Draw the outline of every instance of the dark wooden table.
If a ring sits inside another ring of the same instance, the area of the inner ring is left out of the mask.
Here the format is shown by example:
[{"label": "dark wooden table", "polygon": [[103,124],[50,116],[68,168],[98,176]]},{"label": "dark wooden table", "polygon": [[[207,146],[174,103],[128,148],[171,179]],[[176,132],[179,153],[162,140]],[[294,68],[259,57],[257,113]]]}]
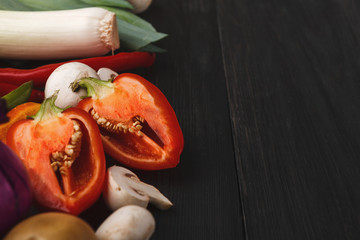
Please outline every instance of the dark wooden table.
[{"label": "dark wooden table", "polygon": [[360,239],[360,28],[360,2],[352,0],[192,0],[173,1],[155,0],[150,9],[142,16],[154,24],[159,31],[169,33],[169,37],[160,43],[169,52],[158,56],[156,63],[146,77],[154,83],[165,93],[175,110],[184,133],[185,146],[180,165],[174,169],[138,175],[160,188],[175,204],[171,210],[163,212],[152,210],[158,225],[152,239],[247,239],[251,240],[270,239]]},{"label": "dark wooden table", "polygon": [[[142,180],[154,185],[174,202],[174,207],[165,212],[149,207],[156,220],[156,230],[151,240],[176,240],[243,239],[247,240],[280,239],[360,239],[360,18],[360,1],[350,0],[183,0],[179,1],[155,0],[150,9],[141,16],[151,22],[158,30],[170,35],[158,44],[169,52],[158,55],[154,66],[140,73],[163,91],[176,112],[185,137],[185,146],[180,165],[173,169],[151,172],[135,171]],[[109,213],[100,198],[96,205],[80,215],[96,228]]]}]

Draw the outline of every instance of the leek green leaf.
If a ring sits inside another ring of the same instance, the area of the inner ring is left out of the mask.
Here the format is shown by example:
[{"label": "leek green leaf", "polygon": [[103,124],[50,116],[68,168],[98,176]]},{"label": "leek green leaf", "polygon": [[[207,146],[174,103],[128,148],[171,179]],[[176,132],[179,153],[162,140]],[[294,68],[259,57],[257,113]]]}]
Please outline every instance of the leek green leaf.
[{"label": "leek green leaf", "polygon": [[32,9],[24,5],[16,0],[1,0],[0,3],[0,9],[5,10],[10,10],[27,11],[32,10]]},{"label": "leek green leaf", "polygon": [[124,0],[81,0],[82,2],[95,6],[100,5],[112,7],[117,7],[131,9],[135,8],[128,2],[129,1]]},{"label": "leek green leaf", "polygon": [[85,3],[79,0],[53,0],[49,1],[43,0],[16,0],[19,2],[33,9],[34,10],[43,11],[58,10],[75,9],[80,8],[91,7],[91,5]]},{"label": "leek green leaf", "polygon": [[27,102],[31,94],[33,87],[33,82],[31,81],[24,83],[20,86],[14,90],[2,97],[3,100],[4,98],[7,104],[7,109],[8,111],[19,105],[24,103]]},{"label": "leek green leaf", "polygon": [[117,17],[117,22],[119,35],[120,37],[121,45],[132,50],[138,50],[143,47],[153,42],[160,41],[158,40],[162,39],[168,35],[166,34],[157,32],[149,31],[131,24]]},{"label": "leek green leaf", "polygon": [[167,50],[159,47],[155,45],[151,44],[149,44],[139,49],[139,51],[142,51],[156,53],[163,53],[167,52]]},{"label": "leek green leaf", "polygon": [[136,26],[144,29],[147,30],[156,32],[156,30],[150,23],[131,12],[122,9],[109,7],[103,6],[99,6],[106,9],[116,14],[116,16],[125,21]]}]

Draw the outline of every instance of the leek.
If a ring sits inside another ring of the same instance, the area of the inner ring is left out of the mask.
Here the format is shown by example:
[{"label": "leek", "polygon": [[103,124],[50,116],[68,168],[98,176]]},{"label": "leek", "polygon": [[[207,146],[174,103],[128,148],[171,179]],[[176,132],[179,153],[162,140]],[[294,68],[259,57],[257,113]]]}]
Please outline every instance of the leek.
[{"label": "leek", "polygon": [[[154,46],[154,44],[168,35],[157,31],[150,23],[131,12],[133,7],[128,1],[124,0],[50,0],[52,1],[44,0],[0,0],[0,9],[6,10],[27,11],[31,10],[34,11],[44,11],[61,10],[94,7],[99,7],[115,12],[118,24],[118,32],[121,44],[120,45],[123,49],[131,51],[149,49],[146,51],[159,52],[164,52],[161,48]],[[147,46],[151,46],[153,47],[145,48]]]},{"label": "leek", "polygon": [[105,6],[116,7],[132,9],[134,8],[128,1],[124,0],[80,0],[83,2],[92,5],[96,6],[101,5]]},{"label": "leek", "polygon": [[115,14],[102,8],[91,7],[93,8],[85,8],[68,10],[50,11],[4,11],[0,10],[0,57],[10,59],[62,59],[92,57],[106,54],[119,48],[119,42]]}]

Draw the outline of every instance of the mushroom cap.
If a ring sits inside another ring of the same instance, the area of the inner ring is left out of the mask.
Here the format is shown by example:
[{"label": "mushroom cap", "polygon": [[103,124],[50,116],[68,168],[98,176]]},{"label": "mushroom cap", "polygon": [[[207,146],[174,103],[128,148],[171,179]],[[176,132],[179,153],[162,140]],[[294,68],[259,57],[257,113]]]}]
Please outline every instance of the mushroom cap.
[{"label": "mushroom cap", "polygon": [[70,106],[75,107],[81,99],[81,97],[86,96],[86,90],[81,88],[78,92],[73,92],[70,85],[75,81],[85,77],[90,77],[99,79],[99,77],[94,69],[87,65],[79,62],[70,62],[61,65],[52,72],[50,76],[49,76],[45,85],[45,91],[44,89],[45,98],[51,97],[54,93],[58,91],[58,96],[55,102],[55,105],[61,108],[65,108]]},{"label": "mushroom cap", "polygon": [[101,81],[102,80],[107,81],[107,80],[115,78],[117,75],[118,77],[118,73],[117,73],[114,71],[108,68],[99,68],[97,72],[98,75]]},{"label": "mushroom cap", "polygon": [[152,0],[127,0],[133,5],[134,9],[132,11],[137,14],[145,11],[148,9],[152,2]]},{"label": "mushroom cap", "polygon": [[155,220],[151,213],[145,208],[134,205],[129,205],[124,207],[120,208],[111,214],[99,227],[96,232],[96,236],[97,236],[99,240],[139,240],[145,240],[150,238],[153,233],[155,229]]}]

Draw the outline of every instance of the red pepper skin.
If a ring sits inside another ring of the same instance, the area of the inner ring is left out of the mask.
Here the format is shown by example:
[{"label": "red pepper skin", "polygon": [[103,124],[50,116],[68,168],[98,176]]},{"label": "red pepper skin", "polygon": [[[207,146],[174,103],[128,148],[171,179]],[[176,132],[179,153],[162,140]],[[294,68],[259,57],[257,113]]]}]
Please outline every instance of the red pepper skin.
[{"label": "red pepper skin", "polygon": [[[115,55],[81,59],[68,61],[67,62],[80,62],[88,65],[97,71],[99,68],[104,67],[109,68],[116,72],[121,72],[125,70],[133,69],[143,67],[150,67],[154,63],[155,59],[155,54],[146,52],[122,52]],[[0,83],[8,83],[18,85],[20,85],[28,81],[32,80],[35,88],[44,88],[47,80],[51,73],[58,67],[66,62],[60,62],[62,63],[57,63],[45,65],[32,69],[1,68],[0,69]]]},{"label": "red pepper skin", "polygon": [[[36,89],[33,89],[29,99],[28,101],[30,102],[34,102],[41,103],[44,99],[44,92],[40,90]],[[16,88],[20,86],[18,86],[13,84],[5,83],[1,83],[0,81],[0,97],[1,97],[16,89]]]},{"label": "red pepper skin", "polygon": [[184,137],[175,113],[173,109],[163,93],[154,85],[140,76],[130,73],[122,73],[115,78],[114,82],[114,92],[100,99],[86,98],[79,102],[78,107],[90,113],[93,109],[102,118],[109,119],[113,122],[125,125],[129,128],[137,124],[133,118],[137,116],[142,117],[142,124],[141,133],[139,136],[136,129],[132,130],[111,132],[111,129],[107,129],[104,125],[99,127],[103,141],[104,151],[114,159],[130,167],[145,170],[158,170],[176,167],[179,162],[184,145]]},{"label": "red pepper skin", "polygon": [[[24,164],[28,172],[35,202],[40,207],[46,210],[61,211],[77,215],[92,205],[100,196],[105,182],[106,166],[104,150],[101,142],[100,133],[96,123],[85,111],[77,108],[69,108],[63,112],[61,117],[57,117],[47,120],[42,120],[38,122],[28,119],[18,121],[11,126],[8,132],[6,141],[8,146],[18,155]],[[65,167],[65,174],[61,174],[61,184],[51,165],[50,156],[52,152],[59,151],[67,143],[72,132],[70,123],[73,119],[80,123],[83,134],[81,152],[70,167]]]},{"label": "red pepper skin", "polygon": [[44,99],[45,98],[44,93],[42,90],[34,89],[33,89],[29,99],[28,101],[31,102],[41,103]]}]

